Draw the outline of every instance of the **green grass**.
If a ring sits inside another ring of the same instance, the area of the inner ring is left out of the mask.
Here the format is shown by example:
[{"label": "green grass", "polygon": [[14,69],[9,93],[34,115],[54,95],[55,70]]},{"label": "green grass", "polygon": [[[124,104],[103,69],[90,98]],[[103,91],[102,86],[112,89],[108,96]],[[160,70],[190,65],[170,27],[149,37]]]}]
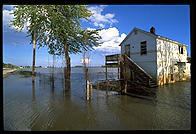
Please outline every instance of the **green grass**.
[{"label": "green grass", "polygon": [[[28,77],[32,76],[32,71],[24,71],[21,69],[15,73],[17,74],[15,75],[23,75],[24,77]],[[36,71],[35,74],[36,76]]]}]

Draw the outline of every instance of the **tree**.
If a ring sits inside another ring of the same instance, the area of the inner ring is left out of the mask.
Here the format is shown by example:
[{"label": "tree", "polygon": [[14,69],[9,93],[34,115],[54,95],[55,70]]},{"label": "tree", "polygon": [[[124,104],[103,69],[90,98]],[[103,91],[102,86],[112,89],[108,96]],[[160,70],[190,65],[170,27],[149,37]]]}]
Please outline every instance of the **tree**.
[{"label": "tree", "polygon": [[76,53],[81,53],[83,49],[88,50],[92,50],[93,46],[97,46],[99,44],[98,39],[99,41],[100,37],[98,33],[98,30],[83,30],[81,25],[80,23],[80,19],[86,19],[92,15],[85,5],[63,5],[65,6],[60,5],[56,5],[54,6],[47,7],[48,19],[49,23],[48,28],[49,33],[47,37],[48,38],[43,39],[42,42],[43,45],[48,45],[49,51],[49,52],[54,54],[57,55],[64,55],[65,57],[66,62],[66,66],[64,69],[66,82],[67,81],[71,80],[70,79],[71,66],[70,65],[71,62],[69,54]]},{"label": "tree", "polygon": [[[32,80],[34,83],[35,75],[35,55],[36,41],[40,39],[45,38],[44,35],[44,34],[47,30],[47,24],[46,26],[47,18],[45,12],[42,7],[41,5],[17,5],[19,6],[14,6],[15,9],[13,13],[12,13],[14,16],[14,18],[10,25],[15,26],[16,30],[16,31],[20,31],[24,29],[25,25],[27,29],[27,36],[31,36],[31,42],[30,40],[31,45],[33,42],[33,56],[32,73]],[[29,26],[28,24],[29,22]]]},{"label": "tree", "polygon": [[34,75],[35,63],[35,46],[36,42],[39,47],[47,46],[50,54],[59,55],[64,55],[66,60],[65,75],[66,79],[70,80],[70,76],[71,68],[70,63],[71,63],[69,54],[74,53],[80,53],[82,49],[90,50],[94,46],[98,46],[100,37],[98,34],[98,30],[83,30],[80,21],[82,19],[88,19],[92,14],[85,5],[21,5],[19,6],[15,6],[16,10],[13,13],[15,17],[11,24],[17,28],[17,30],[22,30],[28,21],[30,26],[27,26],[27,35],[32,37],[30,42],[34,44],[33,55],[33,65],[32,72]]}]

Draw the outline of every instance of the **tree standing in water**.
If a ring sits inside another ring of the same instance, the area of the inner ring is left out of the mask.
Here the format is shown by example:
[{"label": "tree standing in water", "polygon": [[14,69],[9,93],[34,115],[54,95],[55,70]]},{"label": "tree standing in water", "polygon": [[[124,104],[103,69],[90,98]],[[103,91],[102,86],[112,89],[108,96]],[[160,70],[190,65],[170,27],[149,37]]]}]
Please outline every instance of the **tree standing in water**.
[{"label": "tree standing in water", "polygon": [[46,26],[47,18],[45,12],[42,7],[44,7],[40,5],[18,5],[13,7],[15,8],[15,9],[13,13],[10,13],[14,15],[14,19],[11,21],[10,26],[14,26],[15,27],[17,32],[20,31],[22,31],[25,27],[27,31],[27,36],[30,36],[31,38],[30,44],[33,44],[33,56],[32,73],[32,82],[36,81],[35,80],[35,56],[36,42],[45,37],[44,33],[47,32],[47,24]]},{"label": "tree standing in water", "polygon": [[16,10],[15,9],[13,13],[15,17],[11,24],[11,25],[15,26],[17,30],[22,30],[29,21],[29,26],[27,26],[27,35],[31,37],[31,43],[33,42],[34,45],[33,50],[33,56],[32,77],[35,73],[35,48],[36,42],[39,47],[43,46],[47,46],[49,50],[49,53],[53,53],[55,55],[64,55],[66,62],[66,67],[64,68],[65,74],[65,79],[69,81],[70,80],[71,64],[70,58],[69,54],[73,54],[82,52],[82,48],[88,50],[99,44],[98,39],[99,41],[100,37],[97,30],[83,30],[80,21],[82,19],[88,19],[92,14],[85,5],[18,5],[20,6],[15,6]]},{"label": "tree standing in water", "polygon": [[88,50],[92,50],[90,49],[94,47],[92,46],[96,46],[100,43],[97,41],[101,38],[100,37],[98,33],[98,30],[83,30],[80,21],[80,19],[86,19],[92,15],[90,11],[88,10],[86,6],[82,5],[56,5],[54,6],[50,6],[48,9],[49,16],[48,18],[50,23],[49,26],[50,32],[48,37],[49,38],[44,41],[44,44],[50,44],[49,47],[49,51],[54,51],[55,56],[56,55],[63,55],[65,56],[66,66],[64,69],[65,83],[69,83],[70,79],[71,65],[70,54],[72,54],[81,53],[83,49]]}]

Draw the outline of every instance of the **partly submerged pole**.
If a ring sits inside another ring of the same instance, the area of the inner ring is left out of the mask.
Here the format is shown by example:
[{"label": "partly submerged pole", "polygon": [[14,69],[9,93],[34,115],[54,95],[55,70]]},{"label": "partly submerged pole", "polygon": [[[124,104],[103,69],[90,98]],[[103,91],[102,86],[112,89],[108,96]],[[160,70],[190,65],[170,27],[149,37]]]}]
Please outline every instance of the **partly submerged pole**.
[{"label": "partly submerged pole", "polygon": [[118,70],[118,79],[120,79],[120,71],[119,73],[120,69],[119,70],[120,66],[120,59],[118,58],[120,58],[119,54],[117,58],[118,62],[118,68],[117,66]]},{"label": "partly submerged pole", "polygon": [[105,72],[106,80],[108,80],[107,71],[107,57],[105,55]]}]

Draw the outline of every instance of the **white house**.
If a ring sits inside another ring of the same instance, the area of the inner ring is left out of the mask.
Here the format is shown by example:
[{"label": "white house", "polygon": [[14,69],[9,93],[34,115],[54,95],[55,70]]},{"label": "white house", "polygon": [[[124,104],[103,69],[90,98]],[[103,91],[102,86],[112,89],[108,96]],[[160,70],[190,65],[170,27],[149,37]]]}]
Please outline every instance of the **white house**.
[{"label": "white house", "polygon": [[128,56],[138,65],[146,72],[152,77],[155,79],[158,85],[163,85],[168,83],[172,83],[176,81],[186,80],[188,78],[186,77],[190,75],[190,63],[187,63],[187,54],[186,45],[159,35],[155,34],[155,28],[152,27],[149,32],[136,28],[134,28],[120,44],[121,48],[121,54],[125,54]]}]

